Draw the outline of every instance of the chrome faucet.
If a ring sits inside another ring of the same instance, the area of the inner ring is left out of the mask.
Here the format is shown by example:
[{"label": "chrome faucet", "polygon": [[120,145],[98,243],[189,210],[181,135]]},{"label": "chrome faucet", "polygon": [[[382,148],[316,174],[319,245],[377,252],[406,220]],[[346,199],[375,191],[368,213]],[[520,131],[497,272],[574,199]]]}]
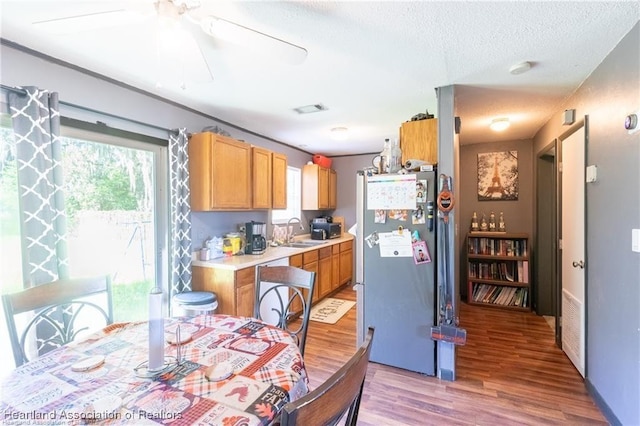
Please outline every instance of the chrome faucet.
[{"label": "chrome faucet", "polygon": [[296,217],[293,217],[288,220],[287,225],[286,231],[287,233],[286,242],[289,243],[293,242],[293,239],[295,235],[295,230],[292,229],[290,234],[289,229],[292,221],[298,221],[300,230],[304,230],[304,228],[303,224],[300,219]]}]

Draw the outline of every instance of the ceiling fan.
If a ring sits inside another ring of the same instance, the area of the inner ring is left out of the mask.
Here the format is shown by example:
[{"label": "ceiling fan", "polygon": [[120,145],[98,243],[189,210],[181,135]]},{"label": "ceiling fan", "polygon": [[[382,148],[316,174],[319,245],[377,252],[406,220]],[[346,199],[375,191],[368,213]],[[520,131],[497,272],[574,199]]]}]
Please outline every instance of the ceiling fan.
[{"label": "ceiling fan", "polygon": [[[272,58],[293,65],[301,64],[307,58],[307,50],[300,46],[226,19],[204,12],[200,0],[146,0],[140,1],[126,2],[126,6],[82,14],[33,22],[33,25],[50,34],[68,34],[139,23],[144,20],[155,19],[159,25],[167,27],[180,27],[188,33],[193,43],[197,43],[204,62],[207,62],[203,49],[203,44],[224,41],[241,47],[268,54]],[[210,76],[213,77],[207,63]]]}]

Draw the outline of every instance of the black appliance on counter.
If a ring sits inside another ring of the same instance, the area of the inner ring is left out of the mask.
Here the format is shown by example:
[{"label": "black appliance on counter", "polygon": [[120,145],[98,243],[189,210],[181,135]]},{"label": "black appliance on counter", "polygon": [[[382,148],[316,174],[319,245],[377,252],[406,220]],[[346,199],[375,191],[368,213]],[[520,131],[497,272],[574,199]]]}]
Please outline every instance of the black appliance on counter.
[{"label": "black appliance on counter", "polygon": [[267,246],[266,239],[266,224],[262,222],[253,221],[245,223],[245,231],[246,237],[245,254],[252,254],[256,255],[263,254],[266,250]]},{"label": "black appliance on counter", "polygon": [[342,232],[340,223],[318,222],[314,220],[311,224],[311,239],[316,240],[323,240],[335,238],[339,238]]}]

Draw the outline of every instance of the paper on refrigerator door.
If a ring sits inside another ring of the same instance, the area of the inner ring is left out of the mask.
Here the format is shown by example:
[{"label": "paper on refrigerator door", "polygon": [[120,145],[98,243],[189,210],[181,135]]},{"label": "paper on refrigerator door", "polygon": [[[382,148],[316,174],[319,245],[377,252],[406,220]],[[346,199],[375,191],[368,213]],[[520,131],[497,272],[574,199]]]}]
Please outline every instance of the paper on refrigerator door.
[{"label": "paper on refrigerator door", "polygon": [[380,250],[380,257],[413,257],[411,234],[407,229],[402,231],[395,231],[378,233],[378,238]]},{"label": "paper on refrigerator door", "polygon": [[405,210],[411,210],[416,209],[416,174],[388,174],[384,175],[376,175],[367,177],[367,210],[388,210],[392,209]]}]

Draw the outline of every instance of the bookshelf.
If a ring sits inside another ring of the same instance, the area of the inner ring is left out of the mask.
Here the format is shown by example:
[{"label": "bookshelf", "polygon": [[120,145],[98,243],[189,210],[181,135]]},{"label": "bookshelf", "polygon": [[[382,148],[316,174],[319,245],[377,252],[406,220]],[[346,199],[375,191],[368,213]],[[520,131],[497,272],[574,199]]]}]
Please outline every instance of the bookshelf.
[{"label": "bookshelf", "polygon": [[467,279],[468,285],[467,300],[468,304],[487,306],[512,310],[527,311],[531,310],[530,247],[528,233],[482,232],[470,232],[467,237]]}]

